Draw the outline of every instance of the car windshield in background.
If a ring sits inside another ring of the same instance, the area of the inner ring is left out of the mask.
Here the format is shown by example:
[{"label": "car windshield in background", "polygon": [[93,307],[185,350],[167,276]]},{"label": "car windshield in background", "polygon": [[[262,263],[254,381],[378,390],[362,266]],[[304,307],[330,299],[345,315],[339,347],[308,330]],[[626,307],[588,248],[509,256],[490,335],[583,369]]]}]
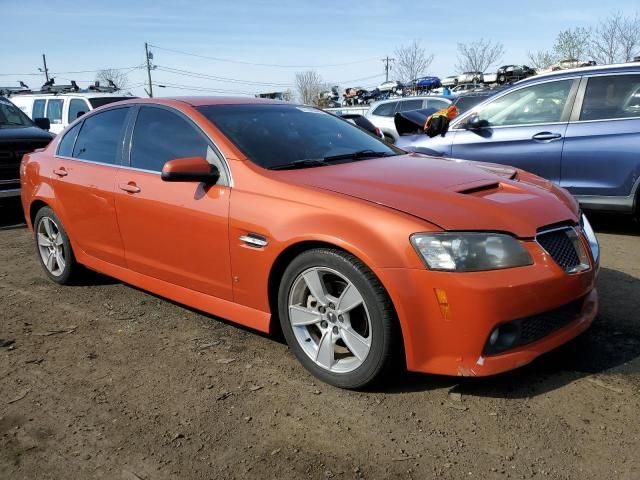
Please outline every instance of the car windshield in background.
[{"label": "car windshield in background", "polygon": [[345,162],[377,157],[399,155],[402,151],[387,144],[345,121],[314,108],[294,105],[245,104],[247,105],[210,105],[197,108],[255,163],[265,168],[293,168],[319,166],[331,162]]},{"label": "car windshield in background", "polygon": [[0,98],[0,128],[23,127],[29,127],[33,126],[33,122],[17,107],[8,101]]},{"label": "car windshield in background", "polygon": [[124,100],[129,100],[135,97],[126,96],[122,97],[108,96],[110,97],[96,97],[88,98],[91,105],[94,109],[108,104]]}]

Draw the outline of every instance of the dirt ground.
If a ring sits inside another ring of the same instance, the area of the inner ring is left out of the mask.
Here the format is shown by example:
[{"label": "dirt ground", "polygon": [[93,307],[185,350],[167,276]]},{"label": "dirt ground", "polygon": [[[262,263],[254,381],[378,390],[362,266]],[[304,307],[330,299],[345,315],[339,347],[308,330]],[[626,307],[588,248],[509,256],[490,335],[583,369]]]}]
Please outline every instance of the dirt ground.
[{"label": "dirt ground", "polygon": [[80,286],[60,287],[47,280],[38,265],[32,240],[14,203],[0,205],[0,338],[16,342],[0,348],[0,479],[86,479],[327,478],[630,479],[640,479],[640,231],[626,218],[596,218],[603,259],[599,283],[601,312],[591,330],[566,346],[517,371],[491,378],[465,379],[404,373],[377,391],[347,392],[317,382],[300,366],[282,342],[201,314],[97,274]]}]

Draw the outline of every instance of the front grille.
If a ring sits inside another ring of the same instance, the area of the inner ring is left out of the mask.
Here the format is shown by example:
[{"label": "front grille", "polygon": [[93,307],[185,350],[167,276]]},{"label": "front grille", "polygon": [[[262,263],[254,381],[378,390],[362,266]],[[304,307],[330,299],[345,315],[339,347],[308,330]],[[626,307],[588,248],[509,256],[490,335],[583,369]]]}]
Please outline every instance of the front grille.
[{"label": "front grille", "polygon": [[575,229],[568,227],[566,228],[541,233],[537,235],[536,240],[553,259],[556,263],[566,271],[571,271],[582,264],[580,257],[576,249],[575,244],[571,236],[575,236]]},{"label": "front grille", "polygon": [[485,345],[483,352],[486,355],[490,355],[500,353],[511,349],[529,344],[541,339],[547,336],[553,332],[575,321],[580,314],[584,303],[584,297],[552,310],[535,315],[515,320],[501,325],[499,328],[502,332],[506,332],[510,337],[510,342],[498,342],[492,345],[489,339]]},{"label": "front grille", "polygon": [[2,183],[6,184],[11,181],[19,182],[19,173],[20,163],[24,154],[34,151],[35,149],[45,147],[49,140],[34,141],[25,142],[12,142],[0,143],[0,188],[2,188]]}]

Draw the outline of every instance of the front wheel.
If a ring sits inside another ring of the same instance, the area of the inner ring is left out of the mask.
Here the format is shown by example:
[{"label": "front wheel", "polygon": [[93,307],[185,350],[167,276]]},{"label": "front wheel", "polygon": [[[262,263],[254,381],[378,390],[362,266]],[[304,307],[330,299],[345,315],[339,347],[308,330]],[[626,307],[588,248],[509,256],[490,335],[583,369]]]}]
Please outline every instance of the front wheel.
[{"label": "front wheel", "polygon": [[397,345],[397,325],[391,301],[375,275],[358,259],[342,251],[334,249],[315,249],[303,253],[292,261],[284,273],[279,290],[279,313],[282,330],[289,346],[300,362],[313,374],[327,383],[344,388],[361,388],[375,381],[392,366],[393,360],[399,349]]}]

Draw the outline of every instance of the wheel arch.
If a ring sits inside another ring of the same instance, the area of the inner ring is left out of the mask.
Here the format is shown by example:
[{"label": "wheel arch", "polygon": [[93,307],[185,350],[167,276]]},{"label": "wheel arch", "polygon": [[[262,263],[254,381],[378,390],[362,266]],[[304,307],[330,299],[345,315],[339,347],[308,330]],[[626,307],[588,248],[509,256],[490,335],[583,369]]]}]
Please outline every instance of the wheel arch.
[{"label": "wheel arch", "polygon": [[343,246],[323,240],[302,240],[289,245],[281,251],[272,264],[267,281],[269,307],[271,314],[269,329],[270,333],[279,337],[282,335],[279,319],[278,302],[278,297],[280,281],[284,272],[289,264],[298,256],[306,251],[318,248],[327,248],[341,251],[345,253],[353,256],[361,262],[373,273],[384,289],[389,299],[393,310],[393,314],[398,330],[400,338],[400,347],[402,351],[399,356],[405,358],[404,339],[402,324],[399,318],[398,312],[388,288],[382,278],[379,276],[368,262],[355,252],[349,250]]},{"label": "wheel arch", "polygon": [[41,199],[34,199],[29,206],[29,219],[31,223],[32,227],[36,216],[38,211],[44,207],[52,208],[48,203]]}]

